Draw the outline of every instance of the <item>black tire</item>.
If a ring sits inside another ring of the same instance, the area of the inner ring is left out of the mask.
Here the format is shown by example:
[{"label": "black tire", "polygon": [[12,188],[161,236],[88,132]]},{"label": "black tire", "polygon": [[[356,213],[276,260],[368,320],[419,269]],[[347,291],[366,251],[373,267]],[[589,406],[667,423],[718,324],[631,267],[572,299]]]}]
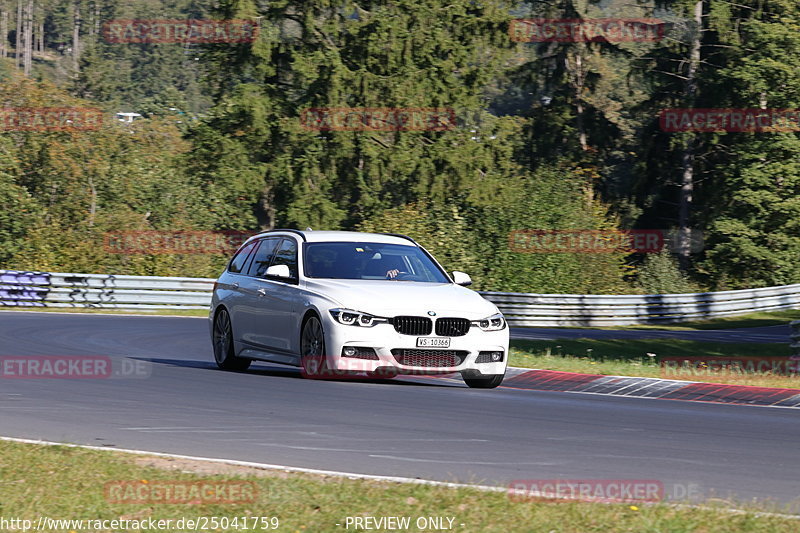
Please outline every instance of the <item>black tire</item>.
[{"label": "black tire", "polygon": [[325,351],[324,332],[319,318],[315,315],[310,315],[304,322],[301,331],[300,347],[301,353],[300,359],[303,377],[311,379],[322,379],[329,377],[329,373]]},{"label": "black tire", "polygon": [[462,374],[462,377],[465,383],[471,388],[488,389],[495,388],[501,384],[504,378],[505,374],[484,376],[480,375],[476,375]]},{"label": "black tire", "polygon": [[251,359],[240,358],[235,356],[231,323],[227,310],[221,309],[215,317],[213,332],[213,345],[215,361],[219,368],[225,370],[242,371],[248,369],[251,363]]}]

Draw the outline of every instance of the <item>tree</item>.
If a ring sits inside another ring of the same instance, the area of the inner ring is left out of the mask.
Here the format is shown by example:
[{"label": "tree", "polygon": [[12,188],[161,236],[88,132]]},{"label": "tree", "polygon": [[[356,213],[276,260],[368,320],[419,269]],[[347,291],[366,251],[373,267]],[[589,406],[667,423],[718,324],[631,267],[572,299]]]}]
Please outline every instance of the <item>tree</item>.
[{"label": "tree", "polygon": [[[106,232],[159,230],[163,231],[211,229],[200,181],[184,171],[183,162],[190,147],[174,124],[164,119],[150,119],[126,126],[112,119],[93,131],[6,131],[0,139],[0,188],[3,200],[0,204],[0,268],[37,269],[52,271],[80,271],[161,275],[180,273],[184,275],[207,276],[216,274],[224,261],[223,256],[185,255],[119,255],[103,248]],[[89,107],[90,103],[72,97],[48,83],[35,82],[18,74],[13,75],[0,86],[0,99],[10,107]]]},{"label": "tree", "polygon": [[[794,283],[800,282],[800,201],[800,141],[798,124],[793,122],[770,131],[732,133],[718,136],[706,159],[713,172],[710,186],[716,194],[708,204],[707,222],[709,231],[707,259],[702,266],[715,286],[737,288]],[[726,52],[714,80],[708,82],[715,90],[720,107],[776,109],[798,109],[800,101],[800,5],[787,0],[775,0],[763,3],[747,2],[733,9],[711,11],[712,21]]]},{"label": "tree", "polygon": [[9,11],[8,6],[4,0],[0,4],[0,58],[4,58],[8,57],[8,43],[9,21]]},{"label": "tree", "polygon": [[272,224],[320,228],[351,227],[382,210],[414,202],[424,197],[436,203],[446,202],[487,172],[494,172],[497,143],[471,140],[475,136],[466,129],[414,132],[323,132],[304,129],[300,123],[300,112],[307,108],[358,107],[405,108],[453,108],[462,116],[483,108],[482,89],[502,67],[507,47],[505,5],[495,1],[480,5],[470,1],[408,0],[399,3],[373,2],[365,4],[319,2],[274,4],[259,11],[252,1],[226,1],[221,4],[222,18],[262,17],[260,40],[251,45],[217,47],[204,56],[213,64],[217,104],[210,126],[244,144],[255,162],[265,163],[264,191],[268,191],[261,204],[276,210]]}]

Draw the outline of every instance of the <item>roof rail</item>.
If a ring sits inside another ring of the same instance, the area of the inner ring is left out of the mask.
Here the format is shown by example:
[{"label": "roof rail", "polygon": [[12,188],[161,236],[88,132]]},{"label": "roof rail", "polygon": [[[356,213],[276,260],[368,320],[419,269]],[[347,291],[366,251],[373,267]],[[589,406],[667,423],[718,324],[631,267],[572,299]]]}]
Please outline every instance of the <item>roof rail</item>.
[{"label": "roof rail", "polygon": [[297,234],[302,237],[303,241],[307,240],[303,232],[299,230],[295,229],[272,228],[274,229],[266,230],[257,233],[256,235],[259,235],[274,232],[289,232]]}]

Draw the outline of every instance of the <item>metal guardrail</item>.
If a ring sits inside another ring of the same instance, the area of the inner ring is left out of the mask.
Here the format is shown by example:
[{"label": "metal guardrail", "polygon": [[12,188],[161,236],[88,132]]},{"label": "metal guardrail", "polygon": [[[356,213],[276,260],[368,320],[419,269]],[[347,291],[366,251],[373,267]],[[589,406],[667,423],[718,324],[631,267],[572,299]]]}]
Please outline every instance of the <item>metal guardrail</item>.
[{"label": "metal guardrail", "polygon": [[33,272],[0,270],[0,306],[11,307],[93,308],[112,309],[209,309],[214,279],[90,274]]},{"label": "metal guardrail", "polygon": [[[721,317],[763,311],[800,308],[800,284],[786,286],[706,293],[648,295],[584,295],[481,292],[482,296],[496,304],[512,326],[601,326],[668,323]],[[36,272],[0,270],[0,307],[73,307],[115,309],[208,309],[215,279]],[[800,345],[800,332],[795,342]]]},{"label": "metal guardrail", "polygon": [[644,295],[568,295],[486,292],[480,293],[499,307],[512,326],[605,326],[647,324],[665,324],[693,320],[709,319],[758,312],[800,308],[800,284],[775,287],[703,293]]}]

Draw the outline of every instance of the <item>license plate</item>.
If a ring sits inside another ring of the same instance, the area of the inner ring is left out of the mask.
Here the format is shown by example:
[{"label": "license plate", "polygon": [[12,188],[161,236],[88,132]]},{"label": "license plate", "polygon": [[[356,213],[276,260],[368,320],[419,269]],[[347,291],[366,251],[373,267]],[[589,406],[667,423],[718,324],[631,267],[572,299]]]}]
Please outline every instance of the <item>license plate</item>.
[{"label": "license plate", "polygon": [[425,347],[448,348],[450,345],[450,337],[418,337],[416,345],[418,347]]}]

